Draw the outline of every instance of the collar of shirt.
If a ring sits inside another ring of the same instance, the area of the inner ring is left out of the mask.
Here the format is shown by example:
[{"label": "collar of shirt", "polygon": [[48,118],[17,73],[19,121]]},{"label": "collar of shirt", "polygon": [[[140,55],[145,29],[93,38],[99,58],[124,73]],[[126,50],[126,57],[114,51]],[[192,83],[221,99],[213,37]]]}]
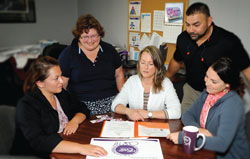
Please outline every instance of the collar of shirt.
[{"label": "collar of shirt", "polygon": [[[78,47],[78,52],[80,55],[81,51],[81,50],[79,46]],[[99,45],[101,53],[102,51],[103,53],[103,50],[101,46],[102,45]]]}]

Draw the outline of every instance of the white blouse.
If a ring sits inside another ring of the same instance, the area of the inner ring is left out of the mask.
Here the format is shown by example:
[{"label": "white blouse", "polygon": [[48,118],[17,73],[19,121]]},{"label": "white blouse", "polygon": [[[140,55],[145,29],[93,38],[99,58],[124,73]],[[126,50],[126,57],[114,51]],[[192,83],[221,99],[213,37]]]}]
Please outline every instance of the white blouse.
[{"label": "white blouse", "polygon": [[[162,83],[163,87],[163,90],[156,94],[152,92],[152,88],[151,88],[148,102],[147,109],[150,111],[158,111],[162,110],[167,111],[168,117],[170,119],[179,119],[181,115],[181,105],[179,101],[178,97],[171,81],[167,78],[165,78]],[[138,75],[132,75],[126,82],[121,90],[121,91],[116,97],[113,102],[111,108],[113,112],[118,104],[121,104],[125,106],[128,104],[131,109],[143,109],[143,101],[144,103],[143,97],[144,89],[142,85],[141,81]]]},{"label": "white blouse", "polygon": [[64,127],[68,122],[68,118],[65,114],[61,106],[59,101],[56,96],[54,96],[56,100],[57,108],[58,115],[59,121],[59,128],[58,133],[64,132],[63,131]]}]

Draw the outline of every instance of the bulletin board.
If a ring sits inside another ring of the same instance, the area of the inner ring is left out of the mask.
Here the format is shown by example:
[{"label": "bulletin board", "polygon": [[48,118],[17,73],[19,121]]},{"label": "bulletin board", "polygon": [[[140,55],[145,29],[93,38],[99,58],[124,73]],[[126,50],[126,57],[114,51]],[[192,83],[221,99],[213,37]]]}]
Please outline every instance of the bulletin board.
[{"label": "bulletin board", "polygon": [[[168,3],[183,3],[183,20],[182,31],[186,29],[185,27],[185,23],[186,17],[185,13],[187,9],[188,5],[188,0],[128,0],[128,6],[129,6],[131,2],[140,2],[141,5],[140,10],[140,14],[145,13],[151,13],[151,33],[149,33],[141,32],[141,24],[140,25],[140,30],[138,31],[132,31],[128,28],[131,27],[129,22],[128,23],[128,27],[127,31],[128,35],[127,43],[128,51],[130,51],[130,38],[129,34],[131,34],[131,32],[140,34],[140,37],[142,37],[144,33],[150,37],[151,37],[153,32],[155,32],[161,36],[163,36],[163,32],[161,31],[157,31],[153,30],[153,22],[154,12],[155,10],[159,10],[164,11],[165,9],[165,4]],[[167,47],[168,47],[167,51],[167,55],[165,63],[168,64],[169,64],[169,62],[173,56],[174,52],[176,48],[176,44],[172,43],[167,43]],[[131,18],[130,11],[131,13],[131,8],[128,7],[128,22],[130,19]],[[136,47],[134,47],[134,50],[138,51],[140,50]],[[141,23],[141,21],[139,22]],[[141,19],[141,16],[140,17]]]}]

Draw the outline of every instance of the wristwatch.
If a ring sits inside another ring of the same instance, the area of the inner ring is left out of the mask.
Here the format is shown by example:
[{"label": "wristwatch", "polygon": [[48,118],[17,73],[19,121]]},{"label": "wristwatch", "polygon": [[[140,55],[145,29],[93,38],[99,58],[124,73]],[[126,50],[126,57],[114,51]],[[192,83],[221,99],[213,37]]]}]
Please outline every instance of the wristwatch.
[{"label": "wristwatch", "polygon": [[148,113],[148,118],[152,118],[152,112],[150,110]]}]

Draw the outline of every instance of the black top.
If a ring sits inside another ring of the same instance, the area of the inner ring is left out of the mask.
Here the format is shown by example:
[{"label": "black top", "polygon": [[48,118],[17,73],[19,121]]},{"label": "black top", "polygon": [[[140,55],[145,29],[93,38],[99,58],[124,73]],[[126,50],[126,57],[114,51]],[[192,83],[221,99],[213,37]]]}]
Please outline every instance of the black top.
[{"label": "black top", "polygon": [[93,101],[113,96],[118,93],[115,76],[115,70],[121,66],[121,60],[119,55],[112,45],[102,41],[100,41],[100,49],[94,63],[87,58],[87,57],[78,46],[78,40],[74,39],[71,45],[68,47],[60,54],[59,59],[60,66],[62,71],[62,75],[69,78],[68,86],[67,90],[68,90],[72,93],[77,96],[80,101]]},{"label": "black top", "polygon": [[[26,94],[19,102],[17,106],[16,118],[17,122],[17,132],[16,140],[15,138],[17,144],[14,149],[14,154],[35,154],[40,156],[44,156],[49,155],[52,151],[62,139],[60,135],[56,132],[59,130],[59,119],[57,111],[53,109],[49,102],[39,89],[36,89],[34,92]],[[80,102],[74,97],[67,92],[64,89],[61,93],[55,94],[58,99],[63,110],[65,114],[70,121],[76,113],[80,112],[84,114],[88,117],[89,115],[89,111],[86,106],[86,105]],[[20,141],[28,142],[26,143],[20,143]],[[26,147],[28,144],[28,148]],[[27,152],[20,152],[25,151]],[[20,132],[21,129],[21,135]]]},{"label": "black top", "polygon": [[250,60],[247,53],[238,37],[232,33],[225,30],[213,24],[213,32],[210,38],[203,43],[199,48],[195,41],[191,39],[187,32],[185,31],[178,36],[175,54],[174,55],[174,59],[177,61],[183,61],[185,65],[186,69],[187,81],[195,90],[202,91],[205,87],[204,78],[207,70],[209,66],[219,58],[225,56],[231,58],[234,63],[236,63],[240,70],[244,70],[246,68],[250,66]]}]

